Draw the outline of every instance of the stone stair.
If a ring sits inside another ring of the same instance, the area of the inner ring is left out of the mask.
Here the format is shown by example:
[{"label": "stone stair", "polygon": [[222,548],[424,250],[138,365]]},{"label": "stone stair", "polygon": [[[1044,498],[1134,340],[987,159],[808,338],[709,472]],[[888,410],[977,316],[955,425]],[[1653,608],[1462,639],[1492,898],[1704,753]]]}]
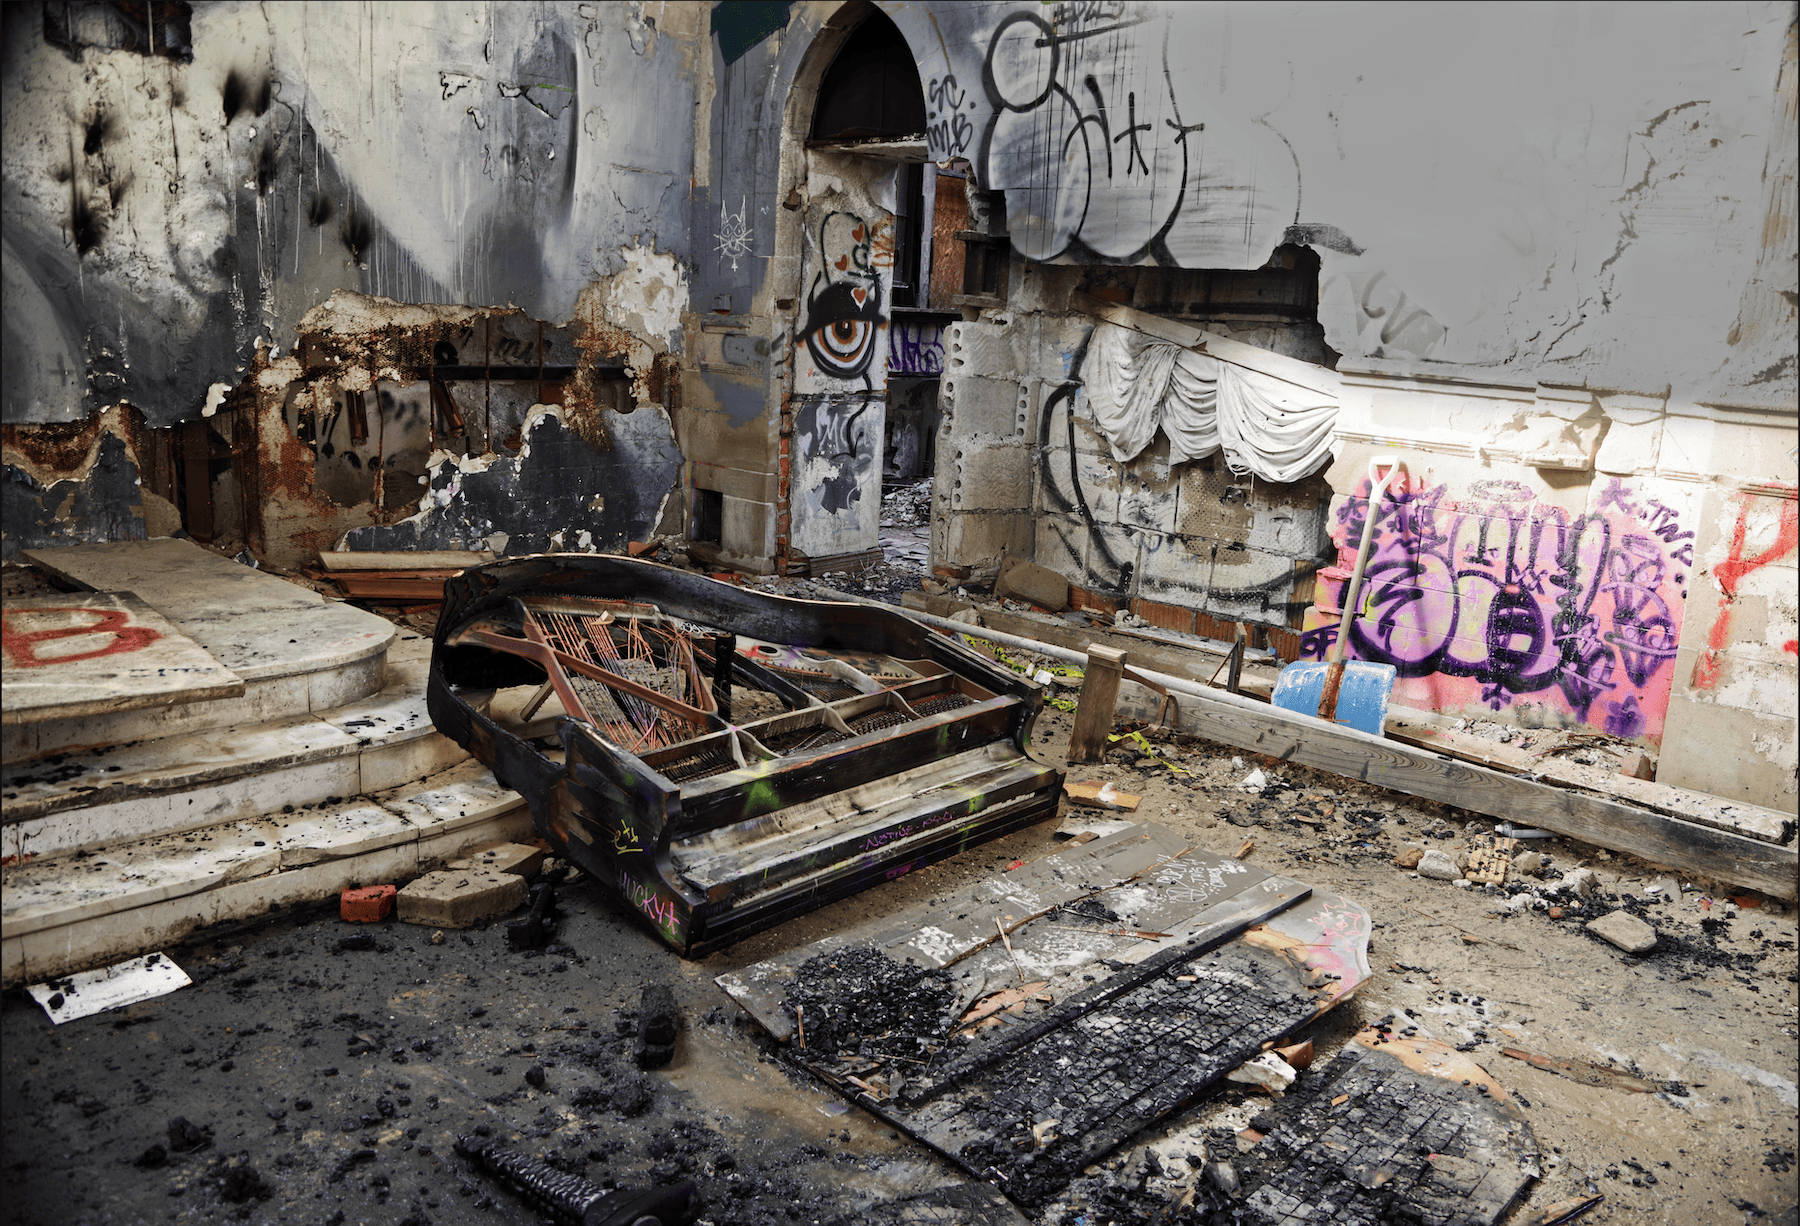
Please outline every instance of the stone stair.
[{"label": "stone stair", "polygon": [[[9,602],[3,766],[0,771],[0,983],[9,986],[100,965],[158,948],[197,927],[333,896],[348,885],[404,881],[484,842],[528,836],[530,822],[521,800],[432,727],[424,702],[431,643],[378,617],[179,541],[161,540],[39,551],[30,560],[64,582],[135,595],[108,608],[146,607],[161,619],[152,652],[112,653],[90,650],[107,632],[83,640],[18,629],[51,624],[107,602],[80,593]],[[187,693],[157,675],[184,671],[206,675]],[[184,651],[182,669],[161,667],[157,652]],[[67,642],[79,647],[66,667],[51,652]]]}]

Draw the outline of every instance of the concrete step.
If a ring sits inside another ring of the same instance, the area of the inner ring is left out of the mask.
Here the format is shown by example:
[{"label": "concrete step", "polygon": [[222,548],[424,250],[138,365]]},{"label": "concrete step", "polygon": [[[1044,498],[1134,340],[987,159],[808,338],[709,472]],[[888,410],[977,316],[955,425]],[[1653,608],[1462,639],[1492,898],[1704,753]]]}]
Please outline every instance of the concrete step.
[{"label": "concrete step", "polygon": [[[56,702],[46,702],[44,719],[25,707],[24,688],[8,701],[0,745],[7,763],[71,750],[239,727],[330,710],[383,689],[384,659],[397,630],[385,619],[213,554],[186,540],[161,539],[27,551],[26,557],[43,572],[98,593],[129,593],[244,685],[241,696],[183,695],[176,686],[157,705],[140,704],[141,693],[97,711],[59,717]],[[24,670],[9,656],[4,664],[9,681],[27,676],[40,685],[62,670],[53,658]],[[136,649],[104,657],[120,666],[119,686],[142,692],[148,680],[131,676]],[[154,635],[147,638],[145,661],[162,648]],[[81,605],[82,593],[69,593],[63,604]],[[47,655],[60,648],[53,642],[42,648]]]},{"label": "concrete step", "polygon": [[0,868],[0,985],[9,987],[111,963],[158,949],[202,926],[334,897],[345,888],[362,884],[403,883],[484,843],[530,838],[530,818],[521,796],[500,786],[486,768],[467,760],[417,781],[336,803],[295,805],[292,810],[230,820],[187,832],[113,843],[98,851],[75,851]]},{"label": "concrete step", "polygon": [[379,693],[317,712],[221,730],[195,732],[24,761],[9,761],[0,771],[0,859],[12,863],[160,835],[175,834],[261,816],[286,806],[298,807],[388,790],[465,760],[467,752],[432,728],[424,696],[431,641],[410,634],[387,653],[386,684]]}]

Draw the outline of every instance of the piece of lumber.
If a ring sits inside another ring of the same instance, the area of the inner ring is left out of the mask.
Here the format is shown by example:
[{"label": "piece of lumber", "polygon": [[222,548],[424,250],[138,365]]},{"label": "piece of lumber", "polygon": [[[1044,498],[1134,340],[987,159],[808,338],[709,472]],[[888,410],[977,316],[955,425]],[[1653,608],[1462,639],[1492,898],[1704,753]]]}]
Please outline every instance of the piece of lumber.
[{"label": "piece of lumber", "polygon": [[1180,730],[1213,741],[1440,802],[1521,825],[1534,826],[1692,874],[1751,888],[1790,901],[1795,899],[1800,860],[1792,849],[1630,804],[1474,765],[1437,753],[1217,691],[1191,695],[1180,691]]},{"label": "piece of lumber", "polygon": [[410,572],[447,570],[453,573],[472,566],[494,561],[496,555],[490,551],[320,551],[319,558],[322,569],[329,572],[355,571]]},{"label": "piece of lumber", "polygon": [[1065,781],[1064,793],[1073,804],[1116,812],[1136,812],[1142,797],[1116,788],[1109,782],[1086,781],[1082,782]]},{"label": "piece of lumber", "polygon": [[1790,814],[1640,778],[1601,766],[1586,765],[1551,753],[1539,755],[1516,746],[1443,729],[1423,721],[1390,714],[1385,731],[1390,738],[1496,769],[1537,776],[1609,798],[1616,798],[1692,822],[1782,846],[1795,843],[1796,818]]},{"label": "piece of lumber", "polygon": [[1071,764],[1091,764],[1104,761],[1110,732],[1114,724],[1118,690],[1127,658],[1124,652],[1095,644],[1087,653],[1087,664],[1070,738],[1067,761]]}]

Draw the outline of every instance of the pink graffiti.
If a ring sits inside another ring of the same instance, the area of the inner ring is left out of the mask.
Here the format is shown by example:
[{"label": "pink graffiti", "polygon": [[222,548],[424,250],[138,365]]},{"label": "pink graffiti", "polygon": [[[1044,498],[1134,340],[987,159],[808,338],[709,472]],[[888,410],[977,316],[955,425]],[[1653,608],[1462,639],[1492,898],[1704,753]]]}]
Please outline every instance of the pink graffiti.
[{"label": "pink graffiti", "polygon": [[621,890],[632,903],[641,910],[658,926],[674,931],[676,927],[675,907],[673,901],[661,895],[655,888],[643,885],[635,881],[623,871],[620,875]]},{"label": "pink graffiti", "polygon": [[[1496,711],[1526,700],[1545,708],[1548,720],[1560,725],[1587,724],[1621,736],[1661,740],[1693,551],[1693,531],[1682,528],[1678,512],[1614,479],[1585,515],[1544,504],[1530,488],[1510,481],[1478,481],[1461,498],[1411,477],[1403,487],[1390,490],[1377,509],[1375,542],[1365,574],[1363,605],[1350,631],[1350,656],[1392,663],[1401,677],[1394,700],[1426,709],[1455,710],[1482,704]],[[1367,512],[1368,484],[1344,505],[1333,533],[1340,547],[1340,567],[1321,572],[1321,601],[1302,646],[1321,659],[1338,634],[1337,611],[1327,603],[1341,594]]]}]

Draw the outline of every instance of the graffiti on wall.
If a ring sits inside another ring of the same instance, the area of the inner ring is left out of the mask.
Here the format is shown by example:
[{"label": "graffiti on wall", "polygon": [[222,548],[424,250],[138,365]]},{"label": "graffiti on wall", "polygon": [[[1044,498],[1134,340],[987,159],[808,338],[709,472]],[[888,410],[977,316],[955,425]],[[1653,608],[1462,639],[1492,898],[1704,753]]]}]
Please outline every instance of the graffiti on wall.
[{"label": "graffiti on wall", "polygon": [[836,210],[826,213],[815,232],[818,263],[808,289],[801,329],[805,345],[818,374],[829,381],[860,384],[865,389],[872,389],[880,372],[876,367],[880,336],[886,322],[883,310],[881,277],[875,266],[873,230],[869,223],[854,213]]},{"label": "graffiti on wall", "polygon": [[[1294,532],[1291,540],[1262,539],[1254,549],[1246,542],[1257,539],[1253,512],[1244,507],[1238,516],[1206,515],[1206,505],[1240,503],[1245,495],[1228,472],[1217,476],[1190,466],[1176,493],[1169,489],[1166,455],[1144,454],[1123,467],[1110,458],[1096,428],[1085,390],[1091,372],[1093,329],[1089,329],[1071,354],[1067,381],[1046,389],[1035,452],[1039,506],[1044,513],[1037,526],[1038,559],[1075,582],[1104,593],[1164,598],[1233,620],[1281,624],[1305,607],[1295,588],[1318,568],[1316,532]],[[1277,516],[1293,521],[1296,505],[1277,508]],[[1234,528],[1224,519],[1241,520]]]},{"label": "graffiti on wall", "polygon": [[893,321],[889,327],[888,373],[904,375],[939,375],[943,372],[945,355],[943,339],[944,325],[940,322],[918,321]]},{"label": "graffiti on wall", "polygon": [[820,201],[809,219],[804,271],[806,285],[795,347],[795,391],[791,483],[792,526],[789,545],[797,552],[816,559],[875,548],[878,538],[882,446],[885,421],[883,397],[888,369],[887,271],[892,261],[892,219],[871,201],[840,199]]},{"label": "graffiti on wall", "polygon": [[[1733,527],[1726,560],[1712,568],[1712,575],[1720,590],[1720,602],[1707,645],[1695,663],[1690,683],[1697,689],[1713,690],[1718,684],[1721,670],[1720,656],[1730,642],[1734,608],[1742,582],[1750,574],[1792,553],[1800,543],[1800,504],[1790,498],[1780,501],[1774,541],[1766,548],[1747,555],[1751,518],[1756,500],[1753,495],[1740,493],[1740,506]],[[1800,656],[1800,640],[1789,638],[1782,644],[1783,651]]]},{"label": "graffiti on wall", "polygon": [[[1659,739],[1670,693],[1682,611],[1693,563],[1694,536],[1679,511],[1614,478],[1584,515],[1543,503],[1529,487],[1505,479],[1474,482],[1465,497],[1453,497],[1447,487],[1410,478],[1380,502],[1360,611],[1348,632],[1351,657],[1392,663],[1403,678],[1427,679],[1431,705],[1441,710],[1481,704],[1498,711],[1526,698],[1617,736]],[[1333,533],[1343,558],[1353,559],[1368,504],[1368,482],[1341,509]],[[1322,659],[1337,637],[1337,622],[1309,629],[1302,650]]]},{"label": "graffiti on wall", "polygon": [[[1147,258],[1188,267],[1239,263],[1272,249],[1299,207],[1298,167],[1288,143],[1263,118],[1249,123],[1229,114],[1195,114],[1200,97],[1170,63],[1170,48],[1199,50],[1205,35],[1175,13],[1147,17],[1141,5],[1069,2],[1005,15],[987,37],[981,84],[988,112],[976,160],[988,185],[1006,192],[1012,245],[1028,258],[1133,262]],[[928,133],[934,157],[950,157],[955,120]]]}]

